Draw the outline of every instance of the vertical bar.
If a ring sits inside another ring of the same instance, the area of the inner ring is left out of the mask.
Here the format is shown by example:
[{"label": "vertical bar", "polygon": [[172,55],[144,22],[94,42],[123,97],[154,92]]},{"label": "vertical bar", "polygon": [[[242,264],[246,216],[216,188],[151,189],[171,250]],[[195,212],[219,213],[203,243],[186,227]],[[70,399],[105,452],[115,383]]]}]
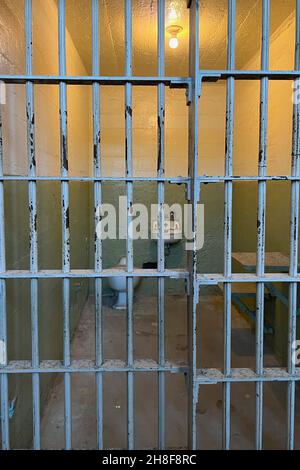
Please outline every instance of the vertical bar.
[{"label": "vertical bar", "polygon": [[[165,173],[165,85],[159,83],[157,93],[158,123],[158,154],[157,177],[164,177]],[[158,278],[158,361],[160,366],[165,366],[165,282],[163,278]],[[158,272],[163,272],[165,268],[164,237],[164,208],[165,186],[164,182],[158,182],[158,215],[159,235],[157,247],[158,267]],[[165,446],[165,372],[158,372],[158,441],[159,449],[163,450]],[[164,76],[165,72],[165,2],[162,0],[158,0],[158,76]]]},{"label": "vertical bar", "polygon": [[[268,78],[265,77],[261,79],[260,96],[260,128],[259,145],[258,176],[265,176],[267,173],[267,149],[268,127]],[[265,222],[266,200],[266,181],[260,180],[258,183],[258,202],[257,225],[257,265],[256,270],[257,276],[263,277],[265,273]],[[257,283],[256,308],[256,373],[262,375],[263,371],[264,341],[264,283]],[[263,0],[262,5],[262,34],[261,67],[262,70],[268,70],[269,66],[269,45],[270,23],[270,0]],[[263,446],[263,382],[256,382],[256,449],[261,450]]]},{"label": "vertical bar", "polygon": [[[69,219],[69,185],[68,181],[61,181],[61,199],[62,221],[62,254],[63,272],[66,273],[70,271],[70,242]],[[59,86],[60,88],[60,137],[61,159],[61,177],[68,177],[68,143],[67,120],[67,85],[62,81]],[[64,332],[63,336],[64,352],[64,366],[68,367],[71,361],[70,354],[70,279],[63,279],[63,316]],[[65,0],[59,0],[58,18],[59,22],[59,72],[61,76],[66,76],[66,42],[65,19]],[[66,450],[70,450],[72,445],[71,426],[71,375],[67,371],[64,375],[64,382],[65,388],[64,393],[65,415],[65,444]]]},{"label": "vertical bar", "polygon": [[199,293],[198,291],[199,287],[197,281],[197,225],[198,221],[197,212],[197,207],[199,199],[199,187],[197,183],[198,169],[198,144],[199,106],[200,87],[199,68],[199,0],[192,0],[189,4],[190,11],[189,18],[190,31],[189,42],[189,74],[192,80],[191,99],[191,103],[189,109],[189,150],[188,171],[190,183],[190,202],[192,206],[190,223],[193,231],[193,240],[191,240],[192,249],[188,251],[188,266],[190,277],[190,286],[188,298],[188,343],[189,365],[188,418],[188,448],[194,451],[197,447],[197,439],[196,410],[198,398],[198,386],[196,381],[197,365],[196,359],[197,329],[197,308]]},{"label": "vertical bar", "polygon": [[[93,137],[94,159],[94,177],[101,177],[100,131],[100,86],[96,81],[93,85]],[[101,278],[95,278],[95,306],[96,328],[95,334],[96,342],[96,366],[100,367],[103,362],[102,319],[102,282]],[[100,181],[95,181],[94,184],[95,242],[95,272],[102,272],[102,240],[98,233],[97,228],[101,221],[102,185]],[[99,38],[99,0],[92,0],[92,41],[93,73],[94,76],[100,75],[100,61]],[[103,449],[103,374],[100,372],[96,372],[97,419],[97,446],[99,450]]]},{"label": "vertical bar", "polygon": [[[9,411],[8,388],[8,375],[4,373],[1,373],[1,367],[7,366],[7,323],[6,300],[6,280],[0,278],[0,338],[2,353],[0,365],[1,410],[1,426],[2,446],[2,450],[9,450],[10,446],[9,431]],[[6,268],[5,237],[5,225],[4,202],[4,183],[2,179],[0,182],[0,272],[5,272]],[[3,176],[3,143],[2,120],[2,106],[0,102],[0,176]]]},{"label": "vertical bar", "polygon": [[[29,177],[36,177],[35,133],[34,98],[34,87],[32,82],[28,81],[26,84],[26,103],[27,125],[27,144],[28,166],[28,173]],[[38,269],[38,248],[37,225],[37,190],[36,181],[29,181],[29,201],[30,223],[30,273],[37,273]],[[38,319],[38,279],[31,279],[30,283],[31,299],[31,318],[32,340],[32,366],[36,368],[39,367],[39,342]],[[40,378],[38,373],[32,373],[32,379],[33,401],[33,443],[34,449],[40,449]],[[28,76],[32,75],[32,0],[25,0],[25,33],[26,55],[26,73]]]},{"label": "vertical bar", "polygon": [[[234,124],[234,104],[235,82],[234,77],[228,77],[226,85],[226,113],[225,176],[233,176],[233,158]],[[224,275],[230,278],[232,271],[231,259],[232,255],[232,198],[233,184],[230,180],[225,182],[224,211]],[[231,371],[231,294],[232,288],[231,283],[224,283],[224,375],[230,375]],[[227,66],[228,70],[234,70],[235,66],[235,40],[236,18],[236,0],[228,0],[228,35],[227,58]],[[223,449],[230,449],[230,410],[231,390],[230,383],[228,382],[223,385]]]},{"label": "vertical bar", "polygon": [[[126,176],[129,177],[133,175],[132,154],[132,85],[126,82],[125,89],[125,131],[126,135],[125,146],[126,170]],[[133,310],[133,278],[128,276],[127,281],[127,363],[129,367],[133,366],[134,359],[133,354],[133,333],[134,329]],[[125,68],[126,77],[132,76],[132,0],[125,0]],[[134,377],[133,372],[127,372],[127,431],[128,449],[131,450],[134,448],[134,410],[133,406],[134,396]],[[131,230],[133,195],[133,183],[129,181],[126,183],[127,193],[127,269],[129,273],[133,271],[133,242]]]},{"label": "vertical bar", "polygon": [[[298,253],[299,231],[299,202],[300,188],[299,181],[292,181],[291,186],[291,215],[290,224],[291,228],[290,233],[290,267],[289,272],[290,276],[296,276],[298,272]],[[288,333],[288,363],[287,368],[290,375],[295,374],[295,365],[293,362],[293,346],[296,339],[297,315],[297,283],[290,283],[289,290],[289,310]],[[300,104],[295,100],[293,106],[293,125],[292,148],[292,176],[299,177],[300,173]],[[288,384],[287,407],[287,416],[288,420],[287,425],[287,448],[293,451],[295,442],[295,382],[291,380]],[[295,70],[299,70],[300,66],[300,0],[296,0],[296,15],[295,20],[296,24],[295,51]],[[298,91],[300,86],[300,80],[296,79],[294,83],[294,89]]]}]

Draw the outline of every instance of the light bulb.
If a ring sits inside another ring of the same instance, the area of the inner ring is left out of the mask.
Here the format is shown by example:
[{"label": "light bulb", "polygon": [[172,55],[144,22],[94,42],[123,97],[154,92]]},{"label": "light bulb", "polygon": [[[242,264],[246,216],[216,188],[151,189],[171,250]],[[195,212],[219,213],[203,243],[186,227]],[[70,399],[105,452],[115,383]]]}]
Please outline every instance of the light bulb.
[{"label": "light bulb", "polygon": [[178,47],[179,43],[178,39],[176,38],[178,37],[172,37],[169,42],[169,44],[170,48],[175,49]]}]

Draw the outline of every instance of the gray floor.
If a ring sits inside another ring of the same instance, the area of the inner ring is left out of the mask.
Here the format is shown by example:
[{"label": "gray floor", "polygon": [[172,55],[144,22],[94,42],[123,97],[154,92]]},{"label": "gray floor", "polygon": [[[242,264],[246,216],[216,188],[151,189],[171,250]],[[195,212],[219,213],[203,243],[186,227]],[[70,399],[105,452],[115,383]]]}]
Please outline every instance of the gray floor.
[{"label": "gray floor", "polygon": [[[72,379],[72,444],[75,449],[96,449],[96,413],[95,378],[93,374],[73,374]],[[199,306],[198,330],[199,344],[198,352],[199,367],[215,367],[222,368],[223,359],[223,298],[216,296],[202,296]],[[135,448],[155,448],[157,444],[157,378],[155,373],[138,373],[135,378]],[[126,448],[126,374],[105,374],[104,385],[104,444],[106,448]],[[251,384],[234,384],[231,389],[231,444],[233,449],[253,449],[255,434],[255,386]],[[166,378],[166,443],[168,448],[185,448],[187,440],[187,391],[184,375],[168,374]],[[197,407],[199,445],[200,449],[217,449],[222,447],[222,388],[219,384],[200,387],[198,409]],[[265,384],[264,393],[264,447],[268,449],[280,449],[285,447],[286,411],[286,384]],[[157,343],[157,328],[156,299],[151,297],[140,297],[135,300],[134,308],[135,320],[135,359],[149,358],[156,359]],[[186,316],[186,300],[184,296],[166,296],[166,350],[168,360],[185,363],[187,357]],[[58,379],[47,404],[42,421],[42,447],[48,449],[60,449],[64,447],[64,424],[63,381]],[[255,336],[248,323],[233,307],[232,324],[232,367],[255,367]],[[104,351],[105,359],[126,359],[126,314],[104,307]],[[94,359],[94,312],[92,297],[85,307],[79,326],[72,343],[72,359]],[[265,365],[276,366],[277,362],[272,352],[272,347],[267,345],[265,352]],[[296,439],[299,447],[300,434],[299,425],[300,410],[298,406],[296,421]]]}]

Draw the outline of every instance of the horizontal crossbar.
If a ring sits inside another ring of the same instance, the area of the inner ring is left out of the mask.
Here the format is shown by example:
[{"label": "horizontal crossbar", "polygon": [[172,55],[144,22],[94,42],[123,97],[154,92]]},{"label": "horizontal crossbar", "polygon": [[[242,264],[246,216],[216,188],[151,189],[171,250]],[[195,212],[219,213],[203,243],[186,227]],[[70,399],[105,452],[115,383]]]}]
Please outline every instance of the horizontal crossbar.
[{"label": "horizontal crossbar", "polygon": [[168,77],[164,76],[160,77],[126,76],[79,76],[53,75],[49,76],[41,75],[0,75],[0,81],[12,84],[25,84],[28,82],[41,85],[46,84],[58,85],[62,83],[69,85],[91,85],[98,82],[101,85],[126,85],[127,83],[138,86],[156,86],[162,83],[163,84],[172,88],[187,88],[191,82],[191,79],[187,77]]},{"label": "horizontal crossbar", "polygon": [[[43,279],[54,278],[52,279],[91,278],[126,277],[162,278],[183,279],[187,279],[190,273],[184,269],[167,269],[161,272],[154,269],[135,269],[130,272],[122,269],[112,268],[110,269],[104,269],[100,272],[96,272],[91,269],[80,270],[76,269],[66,272],[59,270],[43,270],[36,272],[32,272],[28,270],[10,270],[0,273],[0,279]],[[217,285],[223,283],[268,283],[272,282],[277,283],[300,283],[300,275],[294,276],[284,273],[278,273],[266,274],[260,277],[254,274],[242,273],[240,274],[233,274],[229,277],[219,274],[198,274],[197,279],[198,285]]]},{"label": "horizontal crossbar", "polygon": [[300,276],[291,276],[286,273],[273,273],[271,274],[267,273],[263,276],[256,276],[255,274],[243,273],[233,274],[228,277],[218,274],[199,274],[197,277],[199,287],[200,286],[213,285],[217,285],[223,283],[268,283],[272,282],[277,283],[300,283]]},{"label": "horizontal crossbar", "polygon": [[[139,86],[156,86],[161,83],[173,88],[188,88],[192,82],[191,77],[168,77],[120,76],[77,76],[55,75],[6,75],[4,74],[0,76],[0,81],[5,83],[20,84],[26,84],[26,82],[31,82],[37,84],[56,84],[65,83],[69,85],[91,85],[94,83],[98,83],[102,85],[124,85],[128,83]],[[233,76],[237,80],[258,80],[265,77],[271,80],[294,80],[300,77],[300,72],[291,70],[239,70],[199,70],[199,76],[201,80],[205,82],[223,80]]]},{"label": "horizontal crossbar", "polygon": [[89,373],[104,372],[108,373],[119,372],[157,372],[161,371],[173,373],[184,373],[188,371],[188,366],[185,364],[177,364],[166,361],[163,366],[155,361],[146,359],[138,360],[134,361],[133,366],[128,366],[123,360],[105,360],[101,366],[96,366],[95,361],[85,359],[87,360],[75,360],[67,367],[63,365],[63,362],[56,360],[49,360],[41,361],[38,367],[33,367],[30,361],[10,361],[7,366],[3,367],[0,366],[0,373],[17,374],[48,373],[64,373],[68,372],[73,373]]},{"label": "horizontal crossbar", "polygon": [[283,382],[300,381],[300,368],[296,368],[295,374],[289,374],[285,368],[265,368],[262,374],[256,374],[252,369],[246,368],[238,368],[232,369],[230,375],[224,375],[219,369],[215,369],[203,369],[198,371],[196,380],[199,385],[223,383],[228,382]]},{"label": "horizontal crossbar", "polygon": [[219,79],[228,79],[230,76],[238,80],[259,80],[263,78],[268,78],[271,80],[292,80],[296,79],[300,77],[300,71],[278,70],[199,70],[199,76],[202,81],[215,81]]},{"label": "horizontal crossbar", "polygon": [[152,269],[134,269],[133,271],[129,272],[122,269],[113,268],[109,269],[105,269],[100,272],[96,272],[88,269],[84,270],[72,270],[65,272],[58,270],[44,270],[34,273],[28,270],[9,270],[0,274],[0,279],[50,279],[48,278],[59,279],[84,278],[97,278],[120,277],[120,276],[125,277],[165,278],[180,279],[186,279],[189,275],[188,271],[181,269],[166,270],[162,272]]},{"label": "horizontal crossbar", "polygon": [[[0,367],[0,373],[15,374],[50,373],[92,373],[101,372],[105,373],[124,372],[157,372],[162,371],[172,373],[187,373],[189,369],[188,364],[167,362],[163,366],[155,361],[146,359],[136,360],[130,368],[123,360],[106,360],[101,366],[97,366],[93,360],[85,360],[73,360],[69,367],[64,366],[62,362],[57,360],[51,360],[41,361],[39,367],[32,367],[31,361],[10,361],[7,366]],[[262,374],[256,374],[254,370],[247,368],[233,368],[230,375],[224,375],[220,369],[209,368],[205,369],[199,369],[197,373],[196,381],[199,385],[223,383],[226,382],[255,382],[259,381],[268,382],[278,382],[300,381],[300,368],[297,368],[295,374],[289,374],[285,368],[277,368],[265,368]]]},{"label": "horizontal crossbar", "polygon": [[[7,175],[1,176],[0,174],[0,181],[47,181],[55,181],[62,182],[60,181],[79,182],[125,182],[160,182],[180,184],[186,184],[190,182],[191,178],[189,177],[157,177],[149,176],[145,177],[137,176],[114,176],[98,176],[100,177],[92,176],[38,176],[16,175]],[[196,177],[196,180],[201,183],[216,183],[230,181],[236,182],[243,181],[296,181],[300,182],[300,177],[286,175],[276,176],[210,176],[204,175]]]},{"label": "horizontal crossbar", "polygon": [[127,182],[163,182],[168,183],[181,184],[188,183],[190,179],[187,177],[135,177],[114,177],[100,176],[98,177],[88,176],[34,176],[36,177],[22,175],[7,175],[3,176],[0,176],[0,181],[39,181],[43,182],[52,181],[63,182],[61,181],[78,182],[114,182],[118,183],[122,182],[126,183]]}]

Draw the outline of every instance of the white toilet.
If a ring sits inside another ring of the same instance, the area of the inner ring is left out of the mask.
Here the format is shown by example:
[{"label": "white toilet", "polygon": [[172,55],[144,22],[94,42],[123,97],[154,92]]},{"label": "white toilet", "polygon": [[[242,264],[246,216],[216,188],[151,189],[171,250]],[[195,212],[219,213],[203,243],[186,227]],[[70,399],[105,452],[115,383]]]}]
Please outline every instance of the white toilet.
[{"label": "white toilet", "polygon": [[[116,303],[114,304],[113,308],[118,310],[122,310],[126,309],[127,300],[126,281],[126,276],[110,277],[108,279],[109,286],[115,291],[116,291],[117,297]],[[127,265],[127,258],[125,257],[121,257],[117,265],[112,268],[121,269],[126,271]],[[141,278],[133,277],[133,288],[135,289],[140,282]]]}]

